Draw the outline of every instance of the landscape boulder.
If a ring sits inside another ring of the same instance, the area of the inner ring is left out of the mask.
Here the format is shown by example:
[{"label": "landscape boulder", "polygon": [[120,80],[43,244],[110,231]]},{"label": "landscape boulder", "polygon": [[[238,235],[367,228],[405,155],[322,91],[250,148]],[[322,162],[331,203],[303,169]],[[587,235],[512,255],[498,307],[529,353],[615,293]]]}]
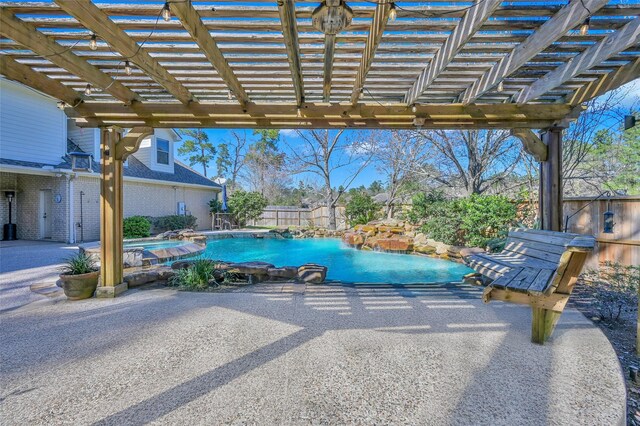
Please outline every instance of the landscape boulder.
[{"label": "landscape boulder", "polygon": [[268,268],[267,272],[270,279],[291,279],[296,278],[298,272],[298,268],[294,266],[282,266],[284,267],[272,268]]},{"label": "landscape boulder", "polygon": [[319,284],[324,282],[326,277],[327,271],[327,267],[319,264],[308,263],[299,267],[297,273],[297,280],[306,283]]},{"label": "landscape boulder", "polygon": [[383,251],[392,252],[400,252],[405,253],[413,250],[413,242],[412,238],[403,236],[392,236],[394,237],[382,238],[377,240],[373,248]]},{"label": "landscape boulder", "polygon": [[353,232],[347,232],[349,233],[345,233],[343,237],[343,241],[350,246],[355,247],[360,247],[364,244],[365,240],[365,236],[361,233]]}]

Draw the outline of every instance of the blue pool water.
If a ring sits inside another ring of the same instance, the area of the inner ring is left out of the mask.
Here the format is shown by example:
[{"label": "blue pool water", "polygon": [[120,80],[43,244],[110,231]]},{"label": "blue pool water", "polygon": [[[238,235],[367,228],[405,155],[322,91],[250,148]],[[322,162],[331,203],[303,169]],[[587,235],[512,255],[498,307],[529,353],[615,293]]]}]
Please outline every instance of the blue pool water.
[{"label": "blue pool water", "polygon": [[261,261],[271,263],[277,266],[297,266],[307,263],[318,263],[328,267],[327,278],[347,282],[389,283],[405,284],[414,283],[460,281],[463,275],[473,271],[464,265],[448,261],[412,255],[386,253],[356,250],[335,239],[268,239],[239,238],[233,239],[209,240],[204,256],[212,259],[236,262],[251,261]]}]

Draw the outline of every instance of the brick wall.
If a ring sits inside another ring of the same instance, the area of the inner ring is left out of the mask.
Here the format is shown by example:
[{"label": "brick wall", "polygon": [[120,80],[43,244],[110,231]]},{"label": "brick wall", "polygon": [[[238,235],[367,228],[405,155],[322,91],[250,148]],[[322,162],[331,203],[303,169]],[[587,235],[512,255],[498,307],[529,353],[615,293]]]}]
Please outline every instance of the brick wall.
[{"label": "brick wall", "polygon": [[[213,190],[182,187],[175,185],[175,190],[172,185],[163,185],[141,182],[124,181],[124,218],[136,215],[157,217],[176,214],[178,202],[185,202],[188,211],[197,218],[198,229],[210,229],[210,222],[208,201],[216,196]],[[93,241],[99,239],[100,214],[99,207],[99,179],[92,177],[83,177],[74,180],[74,189],[75,211],[74,209],[76,239],[80,241],[80,228],[76,227],[80,220],[80,191],[84,191],[83,202],[84,241]]]},{"label": "brick wall", "polygon": [[52,211],[50,213],[51,241],[68,241],[68,220],[69,214],[68,181],[66,176],[59,177],[18,174],[16,178],[18,193],[16,199],[16,206],[17,210],[16,219],[19,239],[41,239],[40,220],[40,190],[50,190],[48,195],[54,198],[59,194],[61,198],[61,203],[51,202]]}]

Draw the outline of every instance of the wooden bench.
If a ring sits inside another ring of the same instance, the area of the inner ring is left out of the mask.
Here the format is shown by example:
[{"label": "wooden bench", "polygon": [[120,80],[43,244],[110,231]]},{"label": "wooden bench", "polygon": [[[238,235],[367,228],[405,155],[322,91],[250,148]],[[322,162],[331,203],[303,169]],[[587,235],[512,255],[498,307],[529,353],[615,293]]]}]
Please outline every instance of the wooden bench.
[{"label": "wooden bench", "polygon": [[513,229],[509,231],[504,251],[492,254],[468,250],[462,253],[466,264],[487,278],[488,284],[483,293],[483,299],[487,304],[491,299],[531,305],[532,309],[532,342],[542,344],[550,337],[567,302],[588,255],[594,249],[595,241],[593,237],[576,234],[526,229]]}]

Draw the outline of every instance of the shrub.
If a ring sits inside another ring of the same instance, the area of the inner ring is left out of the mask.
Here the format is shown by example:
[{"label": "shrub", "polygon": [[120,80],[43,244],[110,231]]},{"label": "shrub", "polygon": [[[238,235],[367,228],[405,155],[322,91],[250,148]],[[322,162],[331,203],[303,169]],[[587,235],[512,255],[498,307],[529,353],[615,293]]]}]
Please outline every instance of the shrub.
[{"label": "shrub", "polygon": [[213,283],[214,287],[220,284],[215,278],[217,270],[216,270],[214,262],[208,259],[197,259],[187,268],[176,270],[174,276],[170,277],[169,285],[177,286],[189,290],[196,290],[194,291],[206,290]]},{"label": "shrub", "polygon": [[191,215],[168,215],[170,216],[165,216],[153,218],[153,224],[155,231],[160,232],[190,228],[188,229],[195,229],[197,220],[197,218]]},{"label": "shrub", "polygon": [[360,191],[353,194],[348,202],[346,203],[345,214],[350,226],[367,223],[375,219],[380,209],[380,207],[369,194]]},{"label": "shrub", "polygon": [[506,197],[498,195],[479,195],[475,194],[459,200],[462,213],[461,220],[461,228],[464,232],[464,236],[465,244],[471,246],[486,247],[489,240],[499,237],[505,237],[509,226],[514,225],[517,213],[517,206]]},{"label": "shrub", "polygon": [[123,232],[124,238],[142,238],[150,236],[150,231],[151,225],[150,221],[146,218],[142,216],[130,216],[132,217],[125,218],[123,222]]},{"label": "shrub", "polygon": [[254,220],[259,218],[268,204],[267,198],[257,192],[247,192],[240,190],[236,190],[228,199],[228,205],[229,211],[237,222],[243,227],[250,220]]},{"label": "shrub", "polygon": [[97,271],[98,269],[95,262],[93,258],[85,253],[86,252],[81,252],[65,260],[65,262],[59,270],[61,274],[66,275],[79,275]]},{"label": "shrub", "polygon": [[586,285],[591,289],[594,301],[594,306],[599,312],[600,318],[615,321],[619,320],[620,316],[623,311],[635,310],[637,305],[638,290],[638,286],[640,282],[640,266],[625,266],[618,263],[605,262],[598,271],[591,270],[586,272],[584,276]]},{"label": "shrub", "polygon": [[209,200],[209,203],[210,213],[217,213],[222,212],[222,202],[220,201],[216,198]]},{"label": "shrub", "polygon": [[494,195],[474,195],[456,200],[447,200],[441,192],[415,194],[412,200],[412,207],[407,216],[414,223],[422,223],[421,231],[430,238],[449,244],[485,247],[491,242],[491,250],[497,250],[504,245],[504,239],[509,226],[515,223],[517,212],[517,206],[505,197]]}]

